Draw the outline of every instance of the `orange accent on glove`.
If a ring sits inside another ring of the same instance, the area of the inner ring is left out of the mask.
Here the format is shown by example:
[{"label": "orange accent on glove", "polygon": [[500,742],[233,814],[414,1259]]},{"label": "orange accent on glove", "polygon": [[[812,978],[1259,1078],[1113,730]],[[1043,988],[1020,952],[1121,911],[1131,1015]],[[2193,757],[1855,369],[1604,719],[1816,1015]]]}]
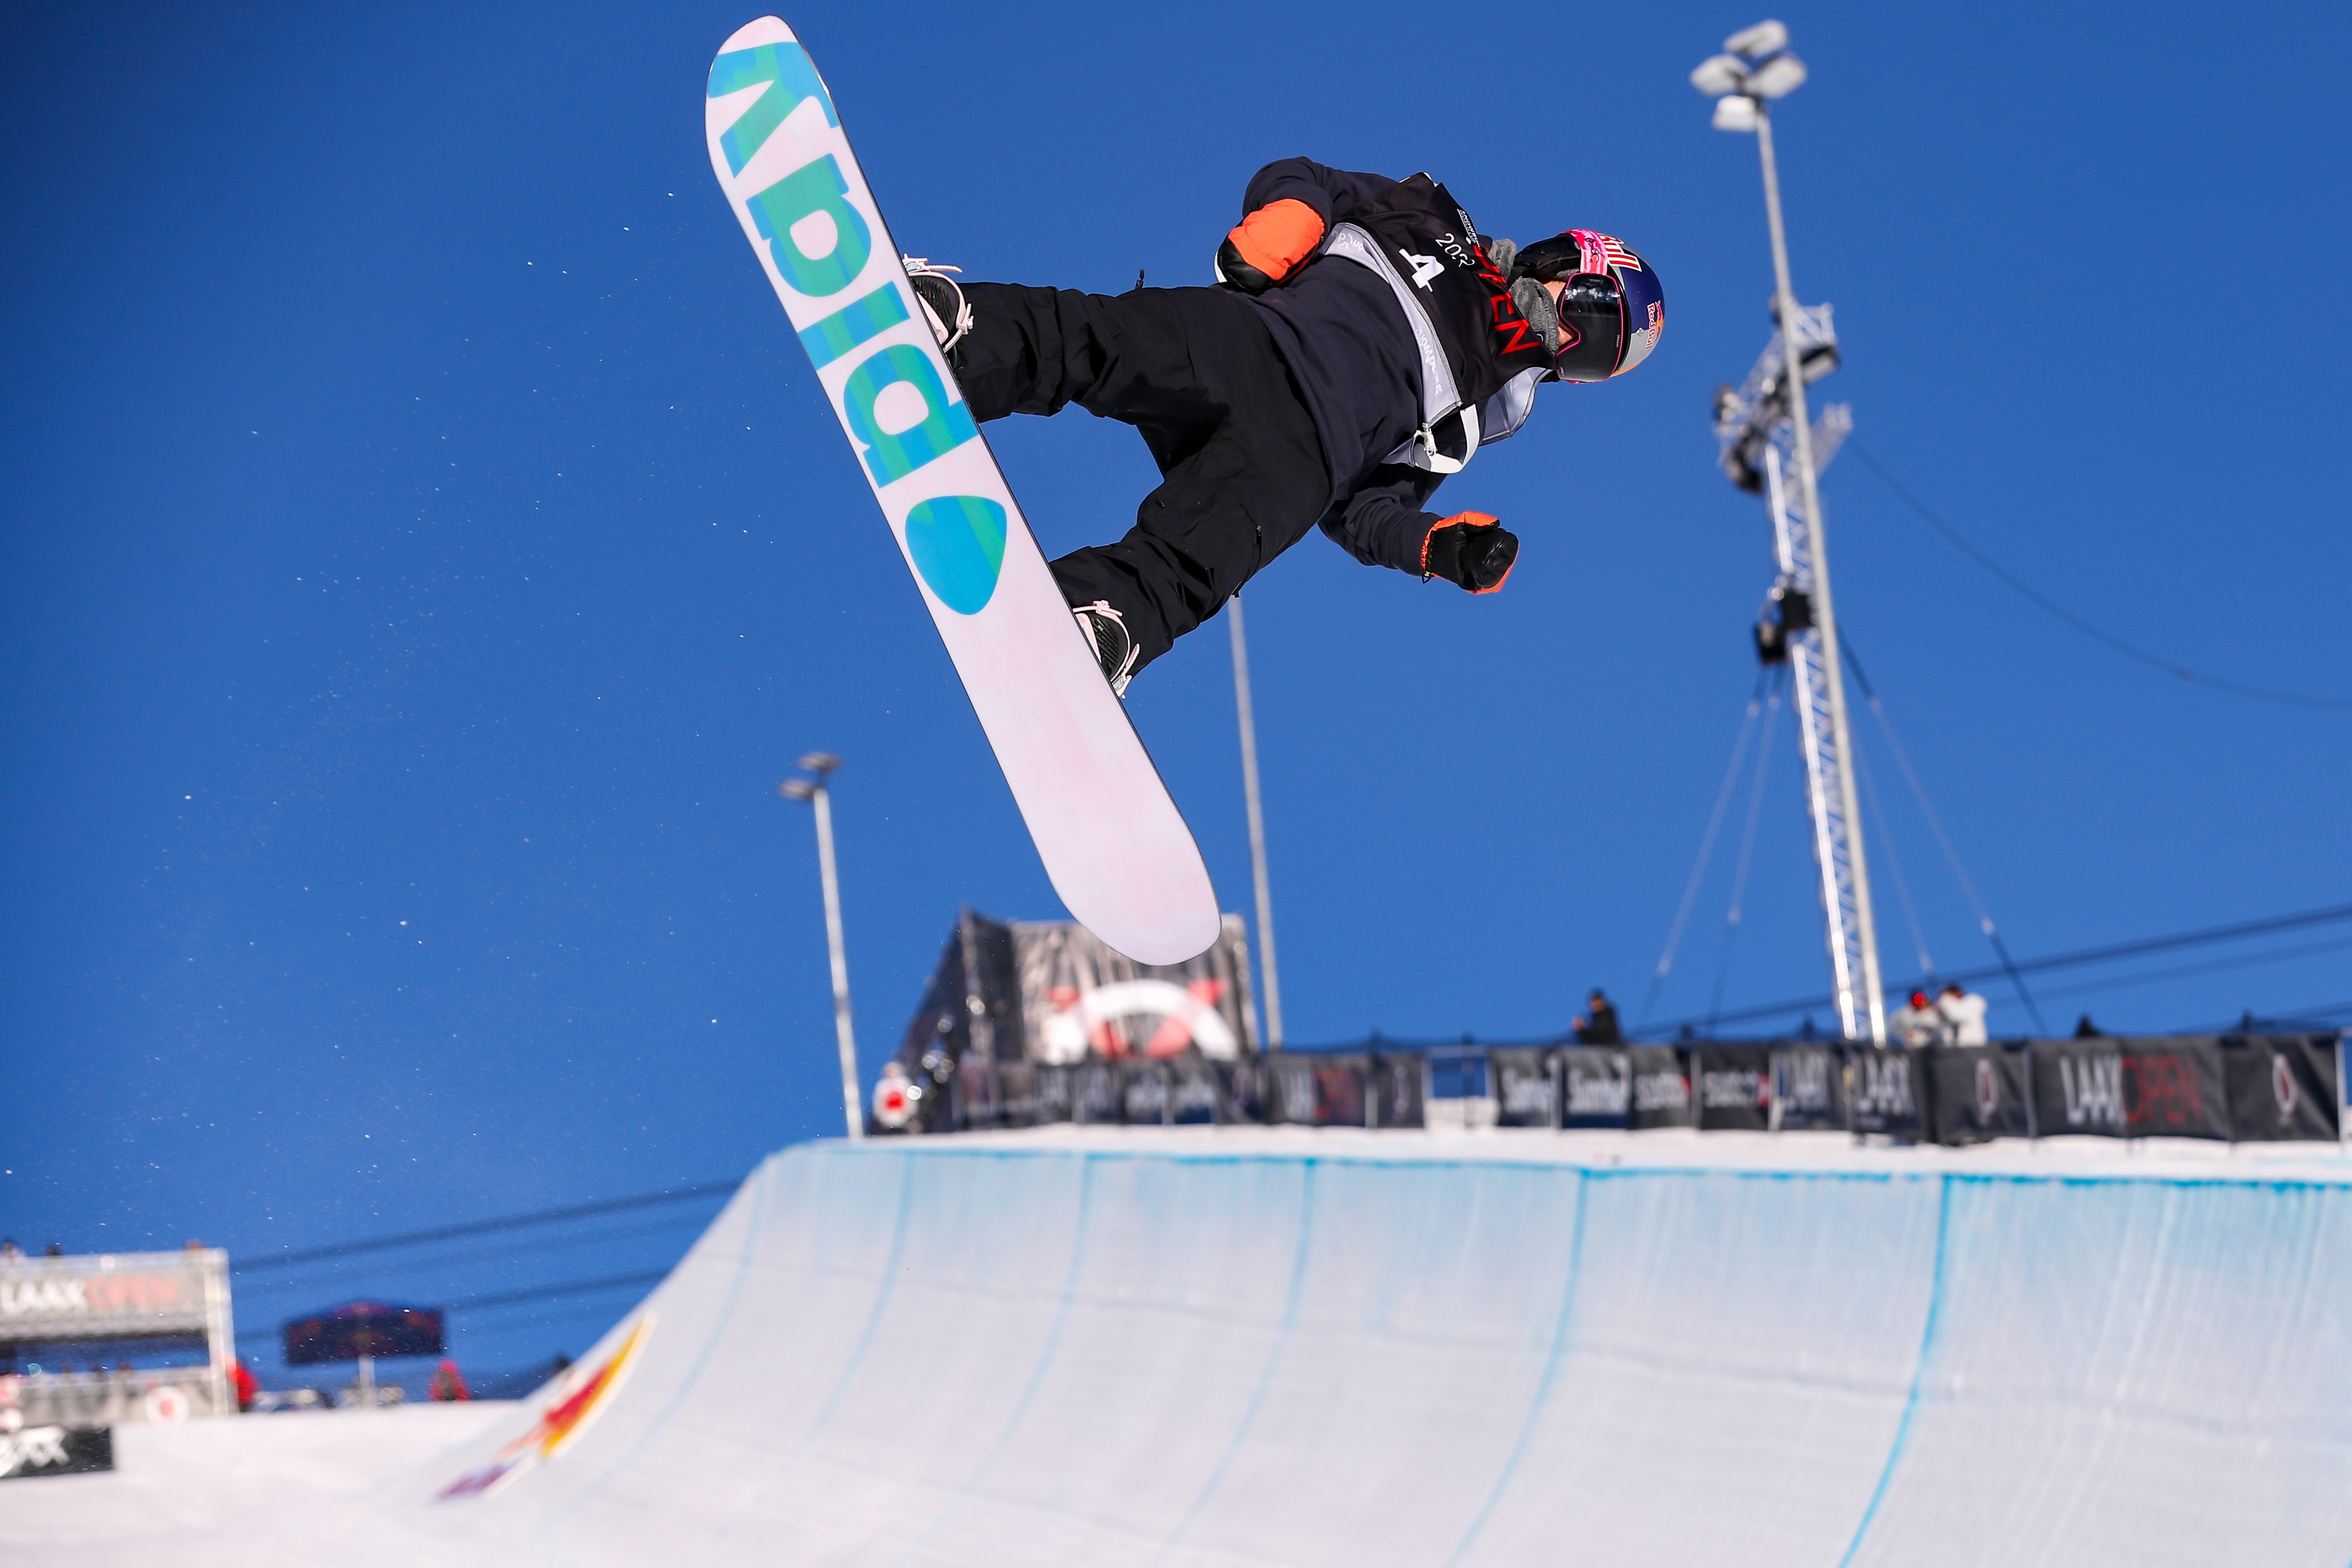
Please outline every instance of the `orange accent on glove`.
[{"label": "orange accent on glove", "polygon": [[1313,208],[1300,200],[1285,198],[1249,214],[1228,237],[1244,261],[1277,282],[1286,278],[1293,268],[1313,253],[1324,236],[1325,223]]},{"label": "orange accent on glove", "polygon": [[[1466,531],[1497,528],[1500,519],[1489,514],[1465,511],[1446,518],[1433,526],[1423,540],[1421,552],[1422,576],[1424,583],[1433,574],[1430,563],[1432,545],[1444,530],[1458,527]],[[1476,596],[1501,591],[1516,563],[1517,541],[1511,541],[1513,559],[1493,584],[1482,588],[1473,588],[1466,583],[1459,584]],[[1467,536],[1465,532],[1462,539],[1454,542],[1456,554]],[[1453,570],[1450,566],[1443,574],[1454,581]]]},{"label": "orange accent on glove", "polygon": [[1491,527],[1498,525],[1500,520],[1496,516],[1470,511],[1466,511],[1445,518],[1432,527],[1423,542],[1421,552],[1421,572],[1425,580],[1430,574],[1428,559],[1431,542],[1440,530],[1454,526],[1478,527]]}]

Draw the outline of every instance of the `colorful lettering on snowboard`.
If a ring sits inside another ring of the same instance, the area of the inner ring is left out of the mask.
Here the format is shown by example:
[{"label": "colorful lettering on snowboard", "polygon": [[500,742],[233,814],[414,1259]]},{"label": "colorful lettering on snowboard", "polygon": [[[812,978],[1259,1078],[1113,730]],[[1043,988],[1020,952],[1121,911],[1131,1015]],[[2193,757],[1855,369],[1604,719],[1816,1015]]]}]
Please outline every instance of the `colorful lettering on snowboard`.
[{"label": "colorful lettering on snowboard", "polygon": [[739,29],[715,58],[708,82],[706,120],[713,168],[812,363],[925,597],[1054,884],[1071,913],[1113,947],[1145,963],[1178,963],[1206,949],[1220,934],[1216,900],[1197,847],[1119,703],[1100,674],[924,320],[824,82],[785,24],[767,16]]}]

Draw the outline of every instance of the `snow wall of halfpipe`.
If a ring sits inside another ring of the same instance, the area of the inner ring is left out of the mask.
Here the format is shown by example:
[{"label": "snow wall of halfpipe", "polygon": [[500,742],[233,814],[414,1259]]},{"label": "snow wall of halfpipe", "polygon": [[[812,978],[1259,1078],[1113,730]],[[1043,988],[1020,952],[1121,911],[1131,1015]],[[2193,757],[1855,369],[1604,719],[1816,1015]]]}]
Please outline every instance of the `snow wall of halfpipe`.
[{"label": "snow wall of halfpipe", "polygon": [[[1588,1139],[1202,1132],[803,1144],[768,1160],[669,1279],[557,1386],[334,1504],[336,1554],[356,1563],[1017,1565],[1202,1568],[1485,1564],[2326,1564],[2352,1560],[2352,1192],[2340,1163],[2164,1165],[2103,1155],[2058,1177],[2002,1162],[1760,1136],[1744,1152]],[[181,1534],[175,1562],[272,1562],[272,1540],[310,1555],[318,1531],[249,1511],[236,1537]],[[79,1493],[85,1513],[121,1476],[21,1482]],[[115,1561],[85,1535],[76,1563]]]},{"label": "snow wall of halfpipe", "polygon": [[[1447,1157],[1444,1144],[1263,1138],[1256,1145],[1174,1138],[1139,1147],[976,1140],[798,1146],[768,1161],[668,1281],[599,1349],[606,1357],[647,1319],[621,1381],[566,1448],[480,1493],[431,1501],[441,1475],[382,1497],[394,1533],[445,1561],[903,1564],[1543,1564],[2346,1563],[2352,1542],[2352,1189],[2329,1180],[1986,1174],[1902,1162],[1748,1168]],[[452,1460],[450,1479],[495,1457],[488,1438]]]}]

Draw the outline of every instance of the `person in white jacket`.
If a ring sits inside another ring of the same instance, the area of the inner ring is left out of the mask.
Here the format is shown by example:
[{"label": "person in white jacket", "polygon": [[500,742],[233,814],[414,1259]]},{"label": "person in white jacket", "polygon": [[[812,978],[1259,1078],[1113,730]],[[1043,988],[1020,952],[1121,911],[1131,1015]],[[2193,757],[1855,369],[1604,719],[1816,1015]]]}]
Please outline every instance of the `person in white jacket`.
[{"label": "person in white jacket", "polygon": [[1981,1046],[1990,1042],[1985,1020],[1989,1004],[1981,994],[1968,992],[1956,983],[1947,984],[1934,1005],[1946,1024],[1945,1036],[1947,1043],[1963,1046]]}]

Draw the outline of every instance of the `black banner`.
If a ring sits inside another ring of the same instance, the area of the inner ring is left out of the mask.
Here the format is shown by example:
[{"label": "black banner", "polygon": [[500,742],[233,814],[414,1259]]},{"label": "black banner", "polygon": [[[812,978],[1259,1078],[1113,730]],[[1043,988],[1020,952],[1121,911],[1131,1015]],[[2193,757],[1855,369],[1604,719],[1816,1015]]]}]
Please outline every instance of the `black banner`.
[{"label": "black banner", "polygon": [[1165,1126],[1171,1120],[1169,1080],[1164,1065],[1157,1060],[1129,1058],[1118,1063],[1122,1121],[1130,1126]]},{"label": "black banner", "polygon": [[2095,1037],[2087,1040],[2034,1041],[2031,1045],[2036,1127],[2041,1136],[2073,1135],[2126,1136],[2122,1042]]},{"label": "black banner", "polygon": [[1363,1055],[1315,1058],[1316,1124],[1327,1126],[1367,1126],[1365,1083],[1370,1060]]},{"label": "black banner", "polygon": [[1046,1064],[1034,1064],[1032,1068],[1034,1095],[1030,1125],[1042,1125],[1070,1122],[1074,1118],[1075,1086],[1072,1068]]},{"label": "black banner", "polygon": [[1263,1059],[1261,1069],[1265,1121],[1270,1124],[1315,1125],[1316,1091],[1312,1059],[1302,1055],[1271,1054]]},{"label": "black banner", "polygon": [[1561,1126],[1573,1129],[1622,1129],[1628,1126],[1633,1084],[1629,1051],[1607,1047],[1563,1047],[1558,1055],[1561,1089]]},{"label": "black banner", "polygon": [[1689,1082],[1679,1054],[1673,1047],[1636,1047],[1625,1050],[1632,1076],[1632,1104],[1628,1125],[1639,1129],[1696,1125]]},{"label": "black banner", "polygon": [[1001,1079],[995,1064],[977,1051],[969,1051],[960,1060],[956,1073],[948,1082],[948,1117],[958,1130],[986,1130],[1002,1124]]},{"label": "black banner", "polygon": [[2295,1141],[2336,1141],[2338,1137],[2340,1097],[2336,1037],[2329,1035],[2270,1037],[2230,1037],[2220,1041],[2234,1140],[2243,1142]]},{"label": "black banner", "polygon": [[1844,1130],[1848,1125],[1843,1063],[1835,1047],[1822,1045],[1785,1045],[1770,1047],[1770,1124],[1773,1130]]},{"label": "black banner", "polygon": [[2174,1136],[2227,1141],[2231,1135],[2231,1115],[2218,1039],[2206,1037],[2126,1041],[2124,1073],[2126,1125],[2133,1136]]},{"label": "black banner", "polygon": [[1489,1052],[1492,1091],[1496,1104],[1496,1126],[1552,1129],[1559,1125],[1558,1082],[1550,1052],[1539,1049],[1510,1048]]},{"label": "black banner", "polygon": [[303,1365],[332,1361],[356,1360],[364,1355],[380,1357],[436,1356],[444,1353],[444,1318],[441,1310],[354,1300],[310,1317],[287,1321],[282,1326],[284,1358],[288,1365]]},{"label": "black banner", "polygon": [[1242,1123],[1266,1123],[1276,1119],[1268,1112],[1270,1091],[1261,1058],[1251,1055],[1229,1061],[1210,1058],[1210,1065],[1223,1081],[1236,1121]]},{"label": "black banner", "polygon": [[1118,1063],[1091,1058],[1067,1069],[1070,1087],[1070,1121],[1087,1125],[1117,1124],[1124,1121]]},{"label": "black banner", "polygon": [[2210,1036],[2158,1038],[2109,1038],[2032,1042],[2037,1134],[2083,1134],[2126,1137],[2169,1136],[2228,1140],[2232,1122],[2219,1041]]},{"label": "black banner", "polygon": [[1922,1095],[1922,1051],[1856,1045],[1850,1047],[1847,1061],[1853,1130],[1905,1138],[1922,1138],[1927,1131]]},{"label": "black banner", "polygon": [[1234,1102],[1230,1068],[1241,1065],[1214,1063],[1196,1052],[1188,1052],[1166,1063],[1168,1105],[1167,1113],[1170,1123],[1180,1125],[1229,1125],[1245,1119]]},{"label": "black banner", "polygon": [[1418,1129],[1426,1126],[1423,1058],[1418,1056],[1376,1055],[1370,1058],[1367,1085],[1370,1125],[1381,1129]]},{"label": "black banner", "polygon": [[1698,1125],[1704,1130],[1766,1131],[1770,1126],[1771,1048],[1764,1046],[1701,1045],[1693,1050],[1693,1074],[1698,1104]]},{"label": "black banner", "polygon": [[111,1427],[23,1426],[12,1432],[0,1430],[0,1479],[16,1479],[113,1470],[114,1463]]},{"label": "black banner", "polygon": [[996,1064],[994,1068],[997,1100],[998,1125],[1009,1128],[1025,1128],[1038,1124],[1038,1086],[1039,1069],[1036,1064],[1017,1061]]},{"label": "black banner", "polygon": [[2027,1053],[2014,1047],[1990,1046],[1930,1047],[1926,1053],[1934,1141],[1953,1145],[1974,1143],[2000,1137],[2027,1137],[2032,1132]]}]

